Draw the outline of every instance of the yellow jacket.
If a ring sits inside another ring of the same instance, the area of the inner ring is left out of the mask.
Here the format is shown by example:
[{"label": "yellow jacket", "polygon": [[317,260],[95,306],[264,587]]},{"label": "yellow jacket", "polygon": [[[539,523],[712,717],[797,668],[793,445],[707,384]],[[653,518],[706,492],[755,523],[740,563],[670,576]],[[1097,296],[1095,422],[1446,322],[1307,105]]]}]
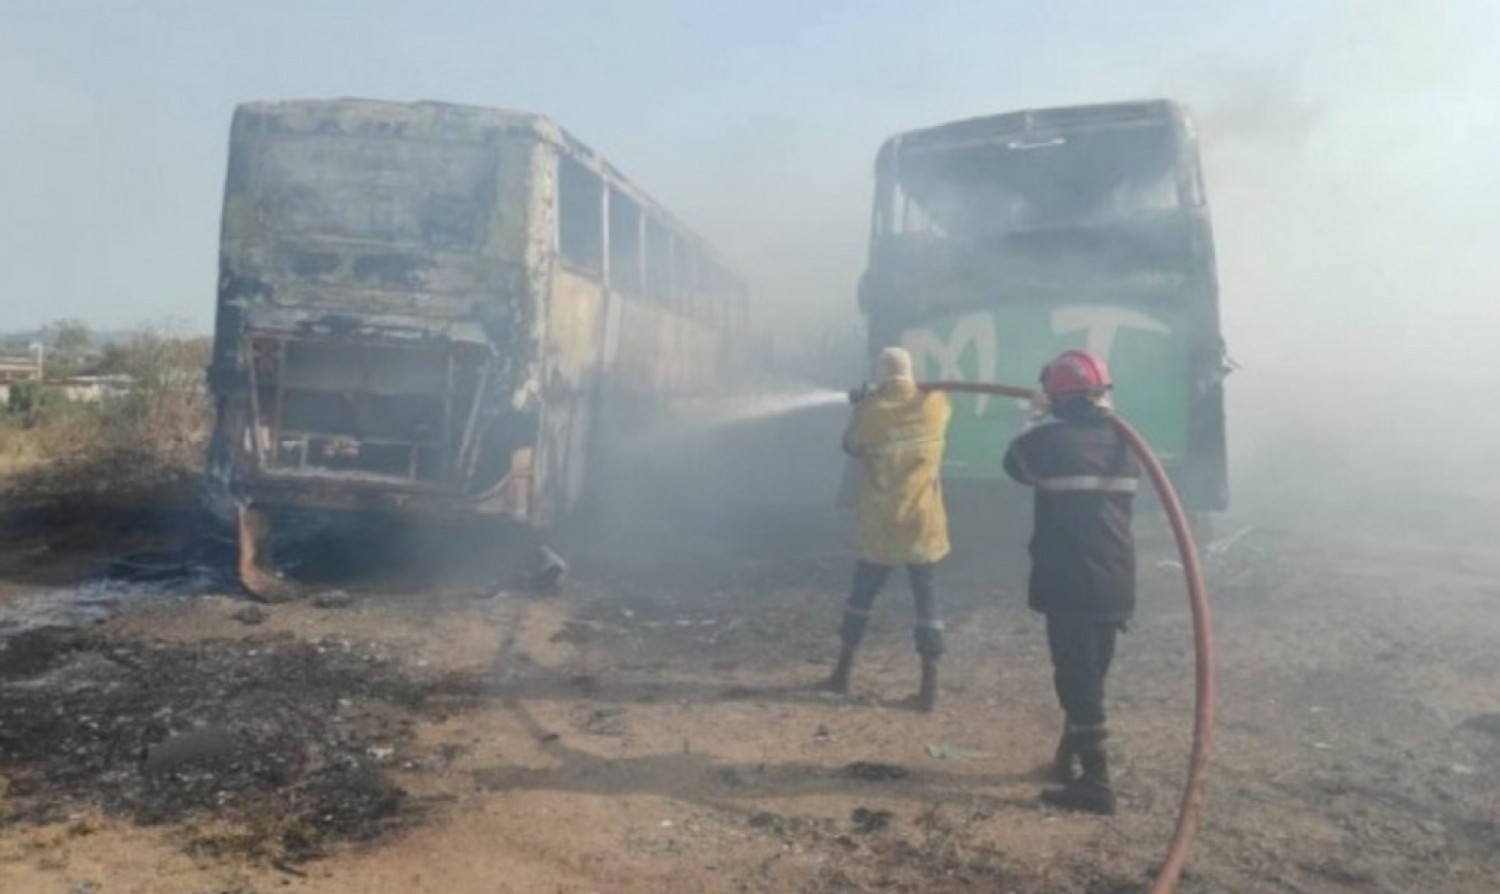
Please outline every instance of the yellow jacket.
[{"label": "yellow jacket", "polygon": [[893,380],[883,383],[874,394],[859,403],[843,439],[844,451],[862,460],[856,500],[856,547],[859,557],[866,562],[886,565],[935,563],[948,554],[950,548],[939,474],[951,412],[950,400],[940,392],[920,392],[911,381]]}]

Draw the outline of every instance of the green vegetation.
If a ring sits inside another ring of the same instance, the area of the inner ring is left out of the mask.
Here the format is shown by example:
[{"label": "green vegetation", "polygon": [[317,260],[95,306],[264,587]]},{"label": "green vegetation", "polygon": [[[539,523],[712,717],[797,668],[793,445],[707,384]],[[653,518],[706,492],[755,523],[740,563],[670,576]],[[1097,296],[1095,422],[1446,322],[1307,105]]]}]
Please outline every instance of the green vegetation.
[{"label": "green vegetation", "polygon": [[62,320],[54,324],[55,334],[53,345],[55,351],[66,354],[73,354],[82,353],[90,349],[93,345],[93,337],[91,329],[83,321],[71,318]]},{"label": "green vegetation", "polygon": [[[166,495],[187,496],[195,486],[211,421],[211,407],[202,379],[211,348],[208,338],[180,336],[156,330],[143,330],[108,348],[92,373],[120,377],[117,388],[87,399],[70,399],[67,390],[52,381],[14,383],[0,415],[0,492],[15,501],[50,501],[89,498],[131,499]],[[87,327],[82,325],[61,331],[72,341],[87,337]]]}]

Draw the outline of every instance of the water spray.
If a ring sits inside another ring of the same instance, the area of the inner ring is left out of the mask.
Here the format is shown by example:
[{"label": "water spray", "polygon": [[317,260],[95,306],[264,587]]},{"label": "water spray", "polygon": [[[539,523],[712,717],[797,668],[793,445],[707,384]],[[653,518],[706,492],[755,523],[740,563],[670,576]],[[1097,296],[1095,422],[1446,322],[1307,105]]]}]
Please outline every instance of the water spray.
[{"label": "water spray", "polygon": [[716,412],[703,413],[695,420],[698,425],[729,425],[759,421],[771,417],[818,408],[837,406],[844,398],[844,393],[836,390],[823,388],[807,388],[754,393],[727,402]]},{"label": "water spray", "polygon": [[[1144,438],[1124,419],[1112,412],[1106,418],[1146,469],[1168,517],[1180,556],[1193,618],[1196,675],[1193,741],[1187,778],[1172,839],[1148,894],[1169,894],[1175,889],[1184,866],[1203,803],[1215,708],[1214,660],[1209,607],[1198,554],[1182,504],[1163,466]],[[999,384],[949,381],[919,383],[921,390],[992,395],[1022,399],[1036,399],[1039,393],[1035,389]]]}]

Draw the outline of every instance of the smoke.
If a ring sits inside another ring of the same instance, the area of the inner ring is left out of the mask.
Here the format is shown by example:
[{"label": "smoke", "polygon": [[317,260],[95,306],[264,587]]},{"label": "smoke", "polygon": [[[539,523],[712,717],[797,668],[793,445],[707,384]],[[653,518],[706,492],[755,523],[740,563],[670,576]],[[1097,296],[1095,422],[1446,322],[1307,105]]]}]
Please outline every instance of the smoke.
[{"label": "smoke", "polygon": [[1218,247],[1223,311],[1230,349],[1246,368],[1229,381],[1231,457],[1238,510],[1267,519],[1451,534],[1492,513],[1500,501],[1500,478],[1478,445],[1494,443],[1500,426],[1465,405],[1500,384],[1490,335],[1500,327],[1499,268],[1482,236],[1498,224],[1495,157],[1500,148],[1500,116],[1488,85],[1500,79],[1500,59],[1455,3],[1423,7],[1392,3],[1359,3],[1330,21],[1292,65],[1271,69],[1202,67],[1170,73],[1160,87],[1189,101],[1198,114]]},{"label": "smoke", "polygon": [[[1091,4],[1086,11],[993,4],[753,4],[731,14],[713,5],[642,1],[623,13],[550,4],[427,4],[419,16],[390,4],[309,6],[292,26],[268,12],[202,16],[58,3],[7,4],[0,34],[0,94],[17,113],[1,135],[9,159],[0,181],[16,212],[3,216],[0,301],[29,325],[66,312],[103,325],[174,314],[206,322],[212,305],[217,215],[228,110],[250,98],[361,95],[397,99],[430,98],[542,111],[572,129],[726,253],[751,283],[754,321],[828,383],[861,375],[856,287],[865,261],[875,151],[888,135],[911,128],[1015,109],[1162,96],[1183,100],[1197,112],[1216,231],[1226,337],[1243,370],[1230,379],[1230,444],[1237,505],[1289,511],[1315,498],[1360,498],[1382,491],[1454,492],[1463,476],[1494,480],[1465,444],[1491,442],[1484,411],[1466,408],[1460,396],[1484,397],[1500,378],[1490,347],[1500,319],[1493,234],[1500,223],[1500,126],[1498,16],[1484,0],[1335,0],[1335,4],[1239,4],[1169,9],[1160,4]],[[1268,480],[1303,473],[1307,492],[1269,498]]]},{"label": "smoke", "polygon": [[[1024,107],[1162,95],[1187,102],[1197,117],[1217,241],[1222,311],[1230,352],[1244,367],[1228,381],[1233,506],[1238,513],[1268,521],[1324,520],[1458,529],[1489,507],[1477,494],[1500,492],[1500,483],[1477,444],[1493,443],[1500,427],[1462,406],[1461,394],[1483,395],[1500,382],[1490,343],[1500,324],[1500,270],[1486,236],[1500,224],[1500,115],[1491,84],[1500,83],[1500,58],[1482,23],[1494,18],[1477,4],[1346,3],[1313,23],[1295,42],[1217,61],[1182,61],[1100,73],[1093,81],[1050,91],[994,90],[976,106],[973,88],[930,74],[915,97],[891,90],[865,104],[870,113],[816,146],[796,146],[774,119],[712,152],[700,188],[723,198],[724,214],[697,210],[715,239],[738,253],[756,286],[762,324],[784,332],[801,332],[814,320],[849,326],[858,271],[862,269],[874,150],[889,133],[954,118]],[[841,124],[848,112],[829,110]]]},{"label": "smoke", "polygon": [[861,326],[857,303],[857,282],[866,260],[869,209],[873,192],[873,157],[882,135],[872,129],[865,140],[845,136],[836,152],[826,145],[805,147],[785,137],[788,125],[773,114],[731,128],[702,147],[703,155],[675,175],[683,198],[672,200],[683,216],[726,252],[749,283],[752,297],[752,325],[774,336],[783,351],[795,352]]},{"label": "smoke", "polygon": [[[1500,323],[1500,272],[1487,236],[1500,224],[1500,115],[1491,84],[1500,83],[1500,55],[1488,40],[1495,17],[1476,3],[1409,4],[1386,2],[1342,4],[1281,44],[1257,46],[1212,62],[1179,36],[1165,64],[1141,50],[1131,67],[1109,57],[1071,83],[1032,66],[1027,85],[1000,85],[957,57],[906,81],[890,72],[855,103],[827,104],[829,127],[817,132],[791,113],[740,120],[675,182],[686,187],[688,215],[741,263],[755,287],[759,324],[796,339],[815,327],[845,331],[860,327],[853,298],[865,251],[874,154],[882,139],[900,130],[1018,108],[1160,96],[1186,101],[1198,123],[1217,242],[1222,312],[1230,353],[1244,367],[1228,381],[1233,511],[1259,520],[1303,523],[1315,519],[1410,525],[1420,505],[1429,531],[1440,520],[1455,530],[1485,507],[1470,495],[1500,489],[1478,444],[1492,443],[1500,428],[1462,405],[1461,394],[1484,395],[1500,381],[1490,342]],[[809,85],[809,101],[820,102],[819,86]],[[926,52],[942,41],[928,34]]]},{"label": "smoke", "polygon": [[[1500,59],[1466,28],[1453,3],[1425,9],[1393,3],[1360,3],[1333,19],[1296,63],[1274,71],[1197,71],[1171,79],[1199,111],[1216,224],[1227,317],[1248,360],[1268,344],[1267,361],[1298,367],[1336,353],[1339,369],[1370,373],[1437,365],[1439,351],[1473,347],[1470,357],[1483,357],[1489,339],[1479,331],[1500,324],[1500,309],[1493,301],[1496,269],[1478,235],[1500,221],[1493,199],[1500,121],[1487,85],[1500,75]],[[1472,364],[1473,372],[1492,377],[1500,370],[1494,363]]]}]

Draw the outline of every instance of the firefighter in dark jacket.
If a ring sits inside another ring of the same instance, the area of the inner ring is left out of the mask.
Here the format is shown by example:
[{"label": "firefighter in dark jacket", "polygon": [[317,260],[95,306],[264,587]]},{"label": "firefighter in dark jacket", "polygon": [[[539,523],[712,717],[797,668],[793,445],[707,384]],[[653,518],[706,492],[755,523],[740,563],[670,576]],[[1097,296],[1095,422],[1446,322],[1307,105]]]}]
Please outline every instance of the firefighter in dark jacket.
[{"label": "firefighter in dark jacket", "polygon": [[1016,437],[1005,456],[1004,467],[1010,478],[1035,488],[1029,606],[1045,616],[1056,691],[1066,722],[1054,759],[1054,771],[1062,787],[1042,792],[1043,802],[1061,808],[1106,814],[1116,811],[1106,752],[1105,680],[1114,654],[1116,639],[1132,616],[1135,603],[1135,553],[1131,529],[1133,500],[1141,473],[1140,464],[1108,421],[1111,378],[1103,361],[1083,351],[1067,351],[1046,366],[1040,379],[1051,419]]}]

